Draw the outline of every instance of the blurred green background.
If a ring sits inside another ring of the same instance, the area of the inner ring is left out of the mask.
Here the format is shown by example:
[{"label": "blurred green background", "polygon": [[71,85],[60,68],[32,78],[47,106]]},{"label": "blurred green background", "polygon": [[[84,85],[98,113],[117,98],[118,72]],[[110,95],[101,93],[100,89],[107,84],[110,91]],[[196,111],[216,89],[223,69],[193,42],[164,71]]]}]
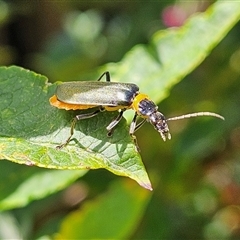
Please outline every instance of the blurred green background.
[{"label": "blurred green background", "polygon": [[[224,123],[202,119],[180,120],[169,124],[173,140],[164,143],[152,126],[145,124],[136,134],[146,168],[153,182],[154,190],[150,201],[137,228],[132,230],[131,239],[240,239],[240,110],[240,25],[237,24],[201,65],[171,89],[169,96],[160,103],[159,110],[169,117],[190,112],[208,110],[205,106],[212,106],[227,119]],[[73,1],[0,1],[0,65],[18,65],[42,74],[48,77],[50,82],[82,79],[92,72],[96,73],[98,67],[110,62],[118,62],[131,48],[140,43],[146,44],[157,30],[181,26],[187,18],[196,12],[205,11],[214,1]],[[59,216],[63,216],[76,209],[87,201],[105,192],[110,182],[118,177],[104,170],[92,170],[68,189],[42,200],[37,201],[24,208],[12,210],[0,216],[0,233],[4,227],[3,221],[11,226],[12,236],[17,236],[17,232],[32,239],[55,232]],[[63,203],[53,209],[54,205],[69,194],[75,196],[70,205]],[[73,194],[68,190],[77,187]]]}]

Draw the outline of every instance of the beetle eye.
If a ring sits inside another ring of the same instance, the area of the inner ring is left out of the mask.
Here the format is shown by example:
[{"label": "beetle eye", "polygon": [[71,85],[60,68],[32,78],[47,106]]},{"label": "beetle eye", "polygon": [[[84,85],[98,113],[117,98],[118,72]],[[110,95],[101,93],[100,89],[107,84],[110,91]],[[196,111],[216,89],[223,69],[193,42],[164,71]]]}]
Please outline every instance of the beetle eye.
[{"label": "beetle eye", "polygon": [[166,141],[166,139],[171,139],[171,133],[170,135],[169,130],[166,120],[162,120],[155,125],[156,130],[160,133],[163,140]]},{"label": "beetle eye", "polygon": [[163,114],[159,112],[155,112],[149,116],[149,121],[160,134],[163,140],[166,141],[166,139],[171,139],[171,133],[170,135],[169,130],[167,122]]}]

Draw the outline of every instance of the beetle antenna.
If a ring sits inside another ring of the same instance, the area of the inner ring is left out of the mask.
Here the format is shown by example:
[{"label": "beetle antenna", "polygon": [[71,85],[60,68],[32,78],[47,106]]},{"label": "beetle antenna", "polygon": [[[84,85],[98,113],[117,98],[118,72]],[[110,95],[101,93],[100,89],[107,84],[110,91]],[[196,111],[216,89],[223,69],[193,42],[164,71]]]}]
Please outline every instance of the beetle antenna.
[{"label": "beetle antenna", "polygon": [[209,116],[219,118],[223,120],[224,120],[226,119],[222,116],[218,114],[211,112],[195,112],[197,113],[192,113],[184,115],[173,117],[166,119],[167,121],[171,121],[184,119],[189,118],[203,116]]}]

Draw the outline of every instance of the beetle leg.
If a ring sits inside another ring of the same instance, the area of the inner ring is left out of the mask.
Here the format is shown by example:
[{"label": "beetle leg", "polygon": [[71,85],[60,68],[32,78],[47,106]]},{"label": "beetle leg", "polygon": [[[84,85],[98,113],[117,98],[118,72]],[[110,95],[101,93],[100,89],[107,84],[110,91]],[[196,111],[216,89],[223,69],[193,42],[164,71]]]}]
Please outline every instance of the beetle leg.
[{"label": "beetle leg", "polygon": [[100,107],[99,109],[91,113],[82,114],[76,115],[74,119],[72,120],[75,121],[73,120],[78,121],[84,119],[91,118],[97,115],[98,113],[103,111],[102,107],[101,109]]},{"label": "beetle leg", "polygon": [[146,119],[144,119],[136,125],[134,131],[135,133],[146,121]]},{"label": "beetle leg", "polygon": [[110,73],[107,71],[105,72],[101,75],[97,81],[100,81],[105,74],[106,76],[106,81],[108,82],[112,81],[110,79]]},{"label": "beetle leg", "polygon": [[133,140],[135,144],[136,150],[138,152],[140,152],[140,149],[137,143],[137,139],[135,135],[134,136],[134,132],[137,131],[135,130],[139,128],[138,125],[141,124],[140,126],[144,123],[141,123],[145,121],[143,121],[136,126],[137,122],[136,124],[137,120],[137,116],[138,116],[136,112],[135,114],[132,121],[130,125],[129,133]]},{"label": "beetle leg", "polygon": [[66,141],[62,144],[56,147],[58,149],[60,149],[68,145],[68,144],[71,140],[72,137],[74,133],[75,126],[77,121],[84,119],[90,118],[96,116],[99,112],[103,111],[103,109],[101,106],[99,109],[91,113],[82,114],[76,115],[73,119],[71,124],[70,135]]},{"label": "beetle leg", "polygon": [[119,123],[122,118],[123,114],[125,110],[126,109],[121,109],[116,119],[113,120],[106,128],[107,132],[108,131],[107,135],[108,137],[112,136],[114,129],[115,126]]}]

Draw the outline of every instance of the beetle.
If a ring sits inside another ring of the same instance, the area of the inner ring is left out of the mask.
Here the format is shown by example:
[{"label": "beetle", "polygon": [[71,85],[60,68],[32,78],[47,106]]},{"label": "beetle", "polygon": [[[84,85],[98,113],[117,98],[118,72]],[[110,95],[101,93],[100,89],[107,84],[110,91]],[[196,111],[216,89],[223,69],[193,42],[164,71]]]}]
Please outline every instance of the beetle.
[{"label": "beetle", "polygon": [[[101,75],[97,81],[76,81],[63,83],[57,86],[56,93],[49,100],[51,105],[60,109],[71,110],[82,110],[92,108],[98,108],[91,113],[83,113],[75,116],[71,125],[70,135],[66,142],[56,147],[59,149],[67,145],[70,141],[74,133],[74,129],[77,121],[93,117],[103,111],[117,111],[119,112],[116,118],[112,120],[106,128],[108,137],[112,135],[115,127],[119,123],[123,116],[124,111],[131,109],[135,111],[134,116],[130,125],[129,132],[135,143],[137,150],[139,151],[136,138],[134,134],[146,121],[151,123],[155,129],[159,132],[163,140],[171,139],[171,136],[167,122],[170,121],[194,117],[201,116],[211,116],[224,120],[224,117],[218,114],[211,112],[198,112],[170,118],[166,118],[162,113],[158,111],[158,106],[145,94],[139,92],[139,88],[136,84],[130,83],[111,82],[110,73],[107,71]],[[99,82],[105,76],[106,78],[106,82]],[[137,121],[138,116],[143,119],[137,124]]]}]

